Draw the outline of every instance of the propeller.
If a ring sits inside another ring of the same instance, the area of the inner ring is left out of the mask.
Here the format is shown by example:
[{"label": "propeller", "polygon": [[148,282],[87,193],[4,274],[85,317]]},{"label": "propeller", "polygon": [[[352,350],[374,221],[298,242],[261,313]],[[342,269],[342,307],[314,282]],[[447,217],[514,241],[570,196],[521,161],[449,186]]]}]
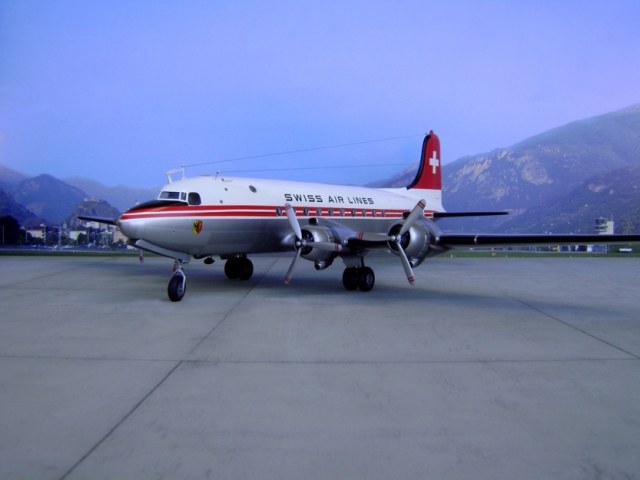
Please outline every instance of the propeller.
[{"label": "propeller", "polygon": [[308,247],[331,252],[338,252],[342,251],[342,245],[334,242],[316,242],[312,240],[305,239],[294,209],[288,202],[285,206],[286,213],[290,226],[296,237],[295,245],[296,253],[288,270],[285,276],[285,283],[290,283],[296,263],[302,254],[303,248]]},{"label": "propeller", "polygon": [[302,233],[301,228],[297,219],[294,208],[290,204],[286,203],[285,208],[286,214],[290,225],[296,236],[297,240],[302,241]]},{"label": "propeller", "polygon": [[293,273],[297,260],[300,258],[302,249],[303,248],[300,247],[296,248],[296,253],[289,267],[285,276],[284,280],[286,284],[289,284],[292,278]]},{"label": "propeller", "polygon": [[383,241],[394,242],[397,247],[397,251],[400,257],[408,282],[413,286],[415,278],[411,265],[405,252],[402,247],[401,242],[403,235],[409,231],[412,226],[423,214],[426,203],[425,199],[421,199],[410,212],[400,230],[397,234],[391,235],[369,232],[362,232],[358,233],[357,238],[364,241]]},{"label": "propeller", "polygon": [[426,205],[426,201],[423,199],[421,199],[412,210],[408,216],[402,228],[399,233],[399,237],[403,235],[410,229],[413,224],[417,220],[423,215],[424,209]]}]

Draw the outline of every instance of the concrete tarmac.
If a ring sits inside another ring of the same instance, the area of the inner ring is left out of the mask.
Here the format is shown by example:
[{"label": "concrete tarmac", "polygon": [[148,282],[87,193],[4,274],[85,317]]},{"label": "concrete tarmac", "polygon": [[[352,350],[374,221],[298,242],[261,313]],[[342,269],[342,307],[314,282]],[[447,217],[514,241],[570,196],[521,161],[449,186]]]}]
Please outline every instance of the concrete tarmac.
[{"label": "concrete tarmac", "polygon": [[602,479],[640,478],[640,259],[570,258],[434,258],[416,269],[416,286],[407,285],[399,259],[390,255],[369,259],[378,279],[373,292],[348,292],[341,287],[342,263],[317,273],[310,262],[299,261],[292,285],[282,284],[289,257],[254,257],[255,276],[247,282],[226,280],[220,260],[210,267],[196,261],[187,267],[188,287],[184,301],[172,304],[165,295],[172,261],[149,257],[141,266],[134,257],[0,257],[0,478],[5,479],[254,479],[427,479]]}]

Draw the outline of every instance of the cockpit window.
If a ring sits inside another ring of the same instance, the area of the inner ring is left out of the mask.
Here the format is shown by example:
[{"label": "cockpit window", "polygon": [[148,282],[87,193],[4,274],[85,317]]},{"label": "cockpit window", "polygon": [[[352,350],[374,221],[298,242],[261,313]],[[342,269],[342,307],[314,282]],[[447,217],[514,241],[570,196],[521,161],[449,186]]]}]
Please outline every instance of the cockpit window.
[{"label": "cockpit window", "polygon": [[198,192],[190,192],[188,195],[188,201],[189,205],[200,205],[201,203],[201,198]]},{"label": "cockpit window", "polygon": [[164,191],[163,190],[160,194],[159,199],[175,200],[179,200],[180,198],[180,192]]}]

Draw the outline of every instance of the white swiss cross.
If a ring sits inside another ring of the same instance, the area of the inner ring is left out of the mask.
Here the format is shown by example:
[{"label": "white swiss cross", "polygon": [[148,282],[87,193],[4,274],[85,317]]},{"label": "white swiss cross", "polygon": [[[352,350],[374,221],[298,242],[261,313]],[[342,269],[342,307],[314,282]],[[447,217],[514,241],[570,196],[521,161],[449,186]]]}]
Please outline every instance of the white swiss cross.
[{"label": "white swiss cross", "polygon": [[432,156],[429,160],[429,164],[432,168],[432,174],[436,175],[436,169],[440,166],[440,162],[437,156],[436,150],[433,150]]}]

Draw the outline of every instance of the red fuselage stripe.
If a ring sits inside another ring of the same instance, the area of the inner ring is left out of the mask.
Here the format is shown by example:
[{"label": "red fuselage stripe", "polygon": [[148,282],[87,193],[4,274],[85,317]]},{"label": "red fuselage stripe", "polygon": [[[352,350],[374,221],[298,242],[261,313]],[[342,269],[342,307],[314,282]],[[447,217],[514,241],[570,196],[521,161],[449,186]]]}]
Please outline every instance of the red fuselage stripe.
[{"label": "red fuselage stripe", "polygon": [[[283,207],[238,205],[236,206],[183,206],[159,207],[135,210],[126,212],[121,216],[121,220],[130,220],[148,218],[214,217],[238,217],[242,218],[261,217],[272,217],[277,218],[285,216]],[[314,207],[294,207],[296,214],[303,217],[313,217],[317,216],[345,218],[401,218],[406,211],[399,209],[375,209],[331,207]],[[434,211],[425,211],[425,216],[432,217]]]}]

